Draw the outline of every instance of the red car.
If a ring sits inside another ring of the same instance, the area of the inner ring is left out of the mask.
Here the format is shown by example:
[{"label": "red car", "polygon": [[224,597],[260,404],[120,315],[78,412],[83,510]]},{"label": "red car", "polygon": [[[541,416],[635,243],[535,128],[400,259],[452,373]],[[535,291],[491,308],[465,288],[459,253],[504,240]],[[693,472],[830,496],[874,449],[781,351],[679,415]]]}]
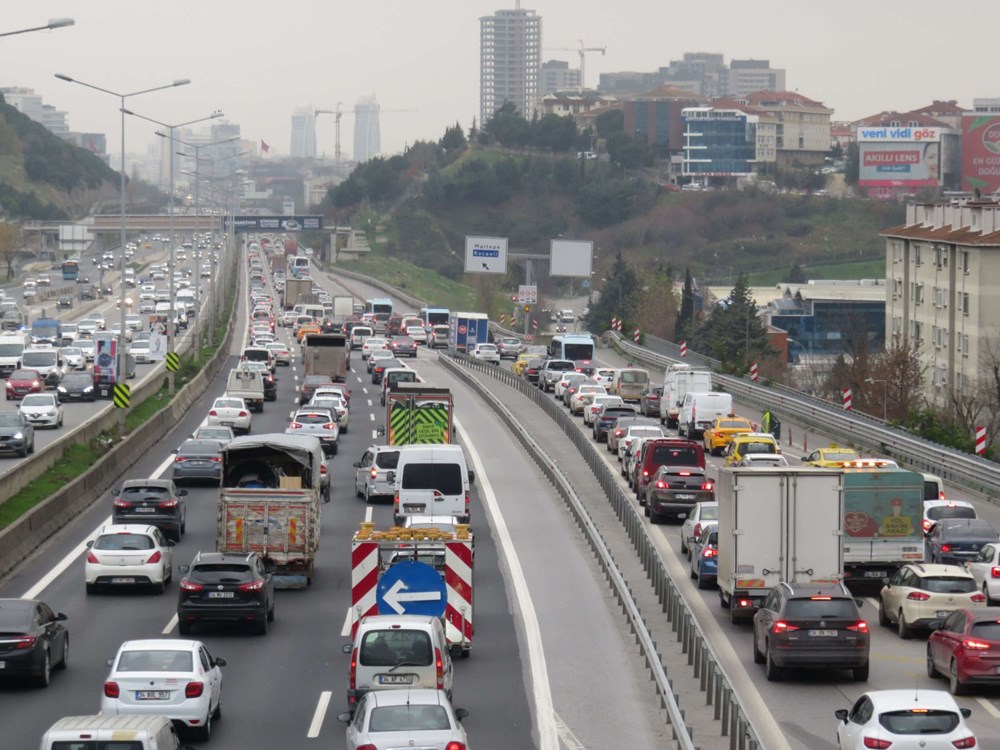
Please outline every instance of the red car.
[{"label": "red car", "polygon": [[43,393],[45,386],[44,379],[38,371],[34,370],[19,369],[13,371],[6,382],[6,400],[20,400],[26,395],[36,393]]},{"label": "red car", "polygon": [[951,694],[960,695],[968,692],[968,685],[973,683],[995,685],[1000,683],[1000,606],[970,609],[959,609],[952,612],[940,623],[934,623],[934,629],[927,642],[927,672],[930,677],[944,676],[949,679]]}]

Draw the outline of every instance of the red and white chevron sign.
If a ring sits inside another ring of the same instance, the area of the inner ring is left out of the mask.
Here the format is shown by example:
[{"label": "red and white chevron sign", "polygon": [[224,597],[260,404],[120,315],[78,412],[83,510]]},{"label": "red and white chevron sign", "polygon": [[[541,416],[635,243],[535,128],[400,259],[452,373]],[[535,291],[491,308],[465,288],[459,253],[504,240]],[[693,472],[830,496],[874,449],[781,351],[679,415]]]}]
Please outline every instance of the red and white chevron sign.
[{"label": "red and white chevron sign", "polygon": [[616,317],[612,317],[611,320],[611,329],[614,330],[618,330],[618,320]]},{"label": "red and white chevron sign", "polygon": [[686,341],[682,341],[680,345],[680,356],[682,357],[686,357],[687,353],[687,346]]},{"label": "red and white chevron sign", "polygon": [[641,332],[639,328],[636,328],[633,333],[633,339],[634,343],[639,344],[641,339]]},{"label": "red and white chevron sign", "polygon": [[377,614],[377,594],[376,590],[379,573],[379,544],[374,541],[362,541],[354,543],[352,550],[352,596],[351,600],[352,618],[351,635],[354,636],[360,619],[366,616]]},{"label": "red and white chevron sign", "polygon": [[452,644],[471,641],[473,633],[472,606],[473,597],[472,582],[473,559],[471,542],[462,540],[445,542],[445,576],[447,600],[444,618],[448,642]]},{"label": "red and white chevron sign", "polygon": [[842,404],[844,410],[852,410],[852,389],[843,389],[842,394]]},{"label": "red and white chevron sign", "polygon": [[975,454],[980,455],[985,454],[986,448],[986,427],[976,427]]},{"label": "red and white chevron sign", "polygon": [[505,313],[501,313],[499,318],[499,322],[501,326],[504,326],[506,322],[506,317]]},{"label": "red and white chevron sign", "polygon": [[753,382],[757,382],[759,378],[758,366],[756,362],[752,362],[750,368],[750,377]]}]

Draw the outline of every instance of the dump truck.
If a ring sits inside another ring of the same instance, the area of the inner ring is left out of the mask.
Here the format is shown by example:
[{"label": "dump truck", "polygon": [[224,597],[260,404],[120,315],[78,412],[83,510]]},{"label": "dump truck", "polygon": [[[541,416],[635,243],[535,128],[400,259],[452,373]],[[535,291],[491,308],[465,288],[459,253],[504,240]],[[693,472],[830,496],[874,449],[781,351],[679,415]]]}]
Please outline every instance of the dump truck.
[{"label": "dump truck", "polygon": [[228,553],[257,552],[273,571],[276,588],[303,588],[311,584],[320,536],[320,502],[330,500],[321,442],[315,437],[274,433],[237,437],[222,450],[223,474],[218,501],[216,551]]},{"label": "dump truck", "polygon": [[453,442],[453,418],[454,404],[450,389],[425,385],[421,383],[399,383],[386,393],[388,444],[394,446],[417,444],[447,444]]},{"label": "dump truck", "polygon": [[303,350],[304,375],[327,375],[335,382],[346,382],[349,365],[349,349],[346,335],[340,334],[307,333],[302,338]]}]

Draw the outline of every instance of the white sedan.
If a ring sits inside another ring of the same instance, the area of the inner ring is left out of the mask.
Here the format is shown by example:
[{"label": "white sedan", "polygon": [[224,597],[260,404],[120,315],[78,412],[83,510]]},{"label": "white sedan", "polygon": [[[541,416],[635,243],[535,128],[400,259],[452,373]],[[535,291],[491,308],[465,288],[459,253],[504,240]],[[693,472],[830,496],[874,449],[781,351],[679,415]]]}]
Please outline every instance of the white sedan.
[{"label": "white sedan", "polygon": [[85,574],[86,592],[91,595],[101,587],[116,588],[121,587],[150,586],[161,595],[172,578],[173,541],[168,541],[157,527],[138,524],[117,524],[103,527],[95,540],[88,542],[88,551],[85,561]]},{"label": "white sedan", "polygon": [[62,347],[59,351],[62,358],[67,368],[73,370],[82,370],[86,369],[87,358],[83,349],[74,345],[69,347]]},{"label": "white sedan", "polygon": [[150,356],[150,341],[148,340],[137,340],[132,342],[128,347],[128,353],[132,355],[135,359],[136,363],[148,363],[151,361]]},{"label": "white sedan", "polygon": [[426,345],[428,342],[427,333],[423,326],[408,326],[406,329],[406,335],[413,339],[416,343]]},{"label": "white sedan", "polygon": [[251,430],[251,415],[243,398],[227,397],[220,397],[214,401],[205,421],[205,425],[219,425],[231,427],[235,433],[249,434]]},{"label": "white sedan", "polygon": [[292,354],[288,345],[277,341],[273,341],[264,345],[273,355],[276,365],[291,366]]},{"label": "white sedan", "polygon": [[321,389],[317,389],[307,406],[324,407],[330,408],[336,415],[340,432],[347,432],[349,424],[349,409],[341,394],[338,392]]},{"label": "white sedan", "polygon": [[371,337],[366,339],[362,345],[361,353],[362,359],[367,359],[373,349],[384,349],[388,348],[388,339],[381,337]]},{"label": "white sedan", "polygon": [[64,418],[63,406],[55,395],[50,393],[39,393],[24,396],[19,407],[20,412],[34,427],[50,427],[54,429],[62,427]]},{"label": "white sedan", "polygon": [[204,741],[210,738],[212,720],[221,716],[222,667],[227,666],[224,659],[212,657],[204,644],[199,641],[172,639],[148,639],[123,642],[111,663],[111,669],[104,684],[100,713],[106,716],[125,715],[162,715],[197,732]]},{"label": "white sedan", "polygon": [[472,358],[498,365],[500,364],[500,352],[494,344],[484,343],[476,345],[471,354]]}]

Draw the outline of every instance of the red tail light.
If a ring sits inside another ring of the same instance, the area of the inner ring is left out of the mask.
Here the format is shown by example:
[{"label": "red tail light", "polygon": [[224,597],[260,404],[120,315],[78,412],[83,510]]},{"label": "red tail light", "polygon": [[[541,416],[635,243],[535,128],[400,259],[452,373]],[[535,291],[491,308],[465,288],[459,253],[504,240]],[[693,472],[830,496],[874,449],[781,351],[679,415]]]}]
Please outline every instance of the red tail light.
[{"label": "red tail light", "polygon": [[694,525],[693,534],[694,538],[697,539],[701,537],[702,525],[700,521]]},{"label": "red tail light", "polygon": [[126,509],[130,509],[132,506],[132,502],[124,500],[120,498],[116,498],[113,503],[115,508]]},{"label": "red tail light", "polygon": [[297,422],[293,422],[290,424],[290,428],[297,429],[302,428],[302,424]]},{"label": "red tail light", "polygon": [[951,551],[951,545],[946,544],[942,544],[940,548],[940,552],[946,553]]},{"label": "red tail light", "polygon": [[716,548],[710,547],[706,547],[702,553],[702,558],[708,559],[716,557],[718,553]]},{"label": "red tail light", "polygon": [[244,583],[239,585],[239,591],[258,591],[263,589],[264,581],[254,581],[256,582]]},{"label": "red tail light", "polygon": [[470,497],[467,491],[464,498],[465,502],[465,515],[468,516],[470,515]]},{"label": "red tail light", "polygon": [[179,584],[181,589],[187,591],[194,592],[198,592],[204,590],[204,586],[200,584],[191,582],[187,579],[182,579]]},{"label": "red tail light", "polygon": [[[356,689],[356,675],[358,656],[358,649],[354,647],[352,654],[349,671],[349,689],[352,691]],[[356,702],[356,698],[351,698],[350,700],[351,704]]]},{"label": "red tail light", "polygon": [[196,698],[201,696],[204,691],[204,683],[198,681],[188,682],[185,688],[185,698]]},{"label": "red tail light", "polygon": [[327,467],[325,463],[322,463],[320,471],[321,471],[321,475],[326,475],[327,473]]},{"label": "red tail light", "polygon": [[971,601],[978,603],[982,603],[986,601],[986,596],[981,592],[977,592],[970,597]]},{"label": "red tail light", "polygon": [[679,471],[678,474],[680,476],[691,476],[691,472],[689,471]]},{"label": "red tail light", "polygon": [[104,696],[111,698],[118,698],[120,695],[120,687],[116,682],[108,681],[104,685]]},{"label": "red tail light", "polygon": [[185,458],[187,457],[177,456],[175,458],[175,463],[180,463],[185,461],[189,459]]},{"label": "red tail light", "polygon": [[994,578],[1000,578],[1000,566],[995,566],[991,568],[991,577]]},{"label": "red tail light", "polygon": [[93,564],[99,564],[100,562],[99,558],[92,551],[88,551],[86,558],[86,562]]},{"label": "red tail light", "polygon": [[378,750],[377,746],[373,744],[364,744],[366,745],[359,746],[358,750]]},{"label": "red tail light", "polygon": [[222,460],[221,457],[209,457],[208,460],[215,463],[221,463]]},{"label": "red tail light", "polygon": [[152,564],[160,562],[162,558],[161,551],[157,550],[146,560],[146,564]]},{"label": "red tail light", "polygon": [[615,435],[616,437],[620,437],[624,434],[624,430],[620,429],[616,429],[618,430],[615,430]]},{"label": "red tail light", "polygon": [[663,482],[662,480],[658,480],[655,484],[656,489],[665,489],[668,487],[667,483]]},{"label": "red tail light", "polygon": [[377,479],[378,472],[377,468],[373,466],[370,471],[370,476],[372,480]]},{"label": "red tail light", "polygon": [[892,741],[881,739],[870,737],[864,737],[863,743],[865,748],[870,748],[878,750],[886,750],[891,747]]},{"label": "red tail light", "polygon": [[859,621],[853,625],[848,626],[846,630],[863,633],[868,633],[869,631],[868,625],[866,621]]},{"label": "red tail light", "polygon": [[211,409],[209,413],[210,416],[218,416],[217,410],[215,409]]},{"label": "red tail light", "polygon": [[933,525],[932,521],[928,519],[924,519],[922,523],[923,530],[926,532],[930,531]]},{"label": "red tail light", "polygon": [[777,634],[780,634],[799,630],[798,626],[795,626],[783,621],[776,621],[772,627],[772,631]]},{"label": "red tail light", "polygon": [[711,481],[707,481],[701,485],[700,489],[705,491],[709,491],[713,490],[714,485]]},{"label": "red tail light", "polygon": [[36,636],[24,635],[26,636],[20,636],[13,639],[15,650],[24,650],[33,648],[35,645],[37,640]]},{"label": "red tail light", "polygon": [[991,643],[979,641],[972,639],[966,639],[963,641],[963,645],[966,649],[975,650],[987,650],[991,648]]},{"label": "red tail light", "polygon": [[925,601],[929,600],[930,596],[926,593],[921,591],[914,591],[907,595],[907,599],[917,601]]},{"label": "red tail light", "polygon": [[467,750],[466,744],[461,742],[455,741],[451,741],[445,746],[445,750]]},{"label": "red tail light", "polygon": [[240,418],[249,416],[248,412],[241,410],[238,415]]},{"label": "red tail light", "polygon": [[440,691],[444,689],[444,679],[443,658],[440,649],[435,648],[435,661],[436,671],[437,687]]},{"label": "red tail light", "polygon": [[334,429],[335,423],[331,422],[330,422],[323,424],[323,428],[329,430],[330,430]]},{"label": "red tail light", "polygon": [[179,506],[179,500],[175,498],[168,500],[157,503],[159,508],[171,508]]}]

